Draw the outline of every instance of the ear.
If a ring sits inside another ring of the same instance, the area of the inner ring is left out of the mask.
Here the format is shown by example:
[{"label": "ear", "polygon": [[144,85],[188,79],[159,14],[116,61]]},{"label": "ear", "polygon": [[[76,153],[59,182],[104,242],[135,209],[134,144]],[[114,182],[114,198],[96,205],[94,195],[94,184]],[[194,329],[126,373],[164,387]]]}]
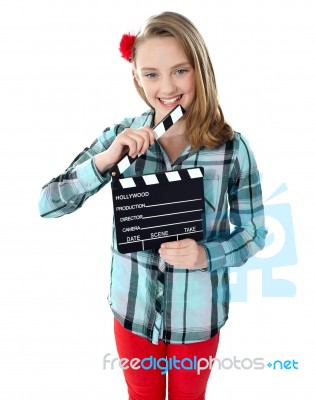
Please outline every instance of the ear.
[{"label": "ear", "polygon": [[141,87],[142,87],[142,83],[138,73],[137,73],[136,69],[133,69],[133,74],[134,78],[137,82],[137,84]]}]

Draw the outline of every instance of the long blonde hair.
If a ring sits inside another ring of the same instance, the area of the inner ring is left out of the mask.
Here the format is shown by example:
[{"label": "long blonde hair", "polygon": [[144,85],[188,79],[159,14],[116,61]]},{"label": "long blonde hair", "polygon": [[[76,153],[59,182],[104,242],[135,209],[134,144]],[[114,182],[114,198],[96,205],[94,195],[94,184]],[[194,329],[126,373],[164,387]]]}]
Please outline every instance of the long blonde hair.
[{"label": "long blonde hair", "polygon": [[[215,76],[209,54],[203,38],[191,21],[182,15],[174,12],[165,12],[150,17],[145,23],[137,35],[133,49],[131,61],[136,65],[137,46],[142,42],[148,39],[156,37],[174,37],[183,48],[191,65],[193,66],[195,75],[196,96],[194,101],[185,115],[186,125],[186,130],[191,147],[194,149],[204,146],[208,148],[213,148],[233,138],[233,130],[225,120],[222,110],[219,104],[218,99]],[[142,99],[152,108],[142,88],[134,77],[134,83],[137,90]]]}]

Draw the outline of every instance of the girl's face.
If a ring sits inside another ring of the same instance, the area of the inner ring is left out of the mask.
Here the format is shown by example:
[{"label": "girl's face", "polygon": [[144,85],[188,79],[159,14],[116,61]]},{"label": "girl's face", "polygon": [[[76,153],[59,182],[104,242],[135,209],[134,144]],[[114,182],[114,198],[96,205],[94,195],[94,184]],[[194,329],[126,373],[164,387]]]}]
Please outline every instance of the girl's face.
[{"label": "girl's face", "polygon": [[194,100],[195,96],[195,81],[194,70],[187,57],[183,49],[173,37],[166,37],[162,38],[155,38],[149,39],[140,44],[137,48],[134,73],[138,83],[142,88],[149,102],[155,110],[155,122],[160,120],[176,106],[180,103],[187,111]]}]

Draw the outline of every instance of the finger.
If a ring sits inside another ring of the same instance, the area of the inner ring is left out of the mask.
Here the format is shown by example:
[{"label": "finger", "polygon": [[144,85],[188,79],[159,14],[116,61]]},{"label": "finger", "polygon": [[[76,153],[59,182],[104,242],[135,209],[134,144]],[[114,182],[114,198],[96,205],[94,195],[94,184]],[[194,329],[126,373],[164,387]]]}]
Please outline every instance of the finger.
[{"label": "finger", "polygon": [[137,130],[137,134],[140,134],[143,139],[142,147],[139,150],[139,154],[144,154],[146,152],[150,145],[150,136],[148,132],[145,130],[143,129],[138,132]]},{"label": "finger", "polygon": [[178,248],[180,249],[172,248],[164,249],[166,248],[160,248],[159,250],[159,254],[163,257],[171,257],[184,256],[188,254],[187,248]]},{"label": "finger", "polygon": [[166,262],[172,265],[178,264],[183,261],[181,257],[172,255],[164,254],[166,255],[161,255],[161,258]]},{"label": "finger", "polygon": [[184,254],[170,255],[168,254],[164,255],[160,255],[163,260],[171,265],[178,266],[182,266],[188,268],[195,268],[198,258],[198,254],[194,252],[190,253],[191,252]]},{"label": "finger", "polygon": [[161,257],[164,261],[172,265],[181,265],[186,262],[187,262],[187,257],[185,256],[178,256],[166,255],[162,257]]},{"label": "finger", "polygon": [[189,258],[185,257],[165,257],[161,258],[167,263],[175,267],[189,268],[193,268],[193,263]]},{"label": "finger", "polygon": [[146,126],[139,129],[137,132],[141,133],[145,139],[145,142],[142,149],[141,154],[143,154],[147,151],[148,147],[152,145],[153,144],[155,139],[154,134],[154,133],[150,127]]},{"label": "finger", "polygon": [[134,139],[137,143],[137,154],[133,154],[134,156],[138,156],[140,154],[144,154],[147,150],[150,145],[154,143],[154,135],[152,130],[148,127],[143,127],[136,130],[132,130],[128,131],[128,135]]},{"label": "finger", "polygon": [[192,244],[197,243],[192,239],[182,239],[182,240],[167,242],[161,244],[161,249],[179,249],[187,247],[190,247]]},{"label": "finger", "polygon": [[137,142],[131,137],[126,135],[122,139],[121,137],[119,143],[124,149],[128,148],[127,149],[126,153],[131,157],[134,158],[138,154],[137,149]]},{"label": "finger", "polygon": [[149,142],[151,146],[154,143],[155,139],[155,134],[153,130],[148,126],[144,126],[143,129],[147,130],[146,131],[149,135]]},{"label": "finger", "polygon": [[140,153],[143,146],[144,140],[145,140],[143,136],[137,133],[130,130],[128,130],[122,138],[121,143],[128,146],[129,148],[128,155],[133,158],[137,157],[139,153]]}]

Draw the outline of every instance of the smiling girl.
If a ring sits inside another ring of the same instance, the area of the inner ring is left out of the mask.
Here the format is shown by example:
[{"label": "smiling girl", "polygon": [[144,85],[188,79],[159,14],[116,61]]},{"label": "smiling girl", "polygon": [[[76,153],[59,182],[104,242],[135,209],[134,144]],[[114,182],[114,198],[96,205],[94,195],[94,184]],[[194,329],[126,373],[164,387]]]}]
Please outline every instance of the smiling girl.
[{"label": "smiling girl", "polygon": [[[129,360],[136,359],[177,360],[177,365],[169,366],[167,375],[159,369],[131,362],[123,367],[130,400],[164,400],[168,389],[168,400],[204,400],[211,368],[205,368],[197,372],[189,361],[214,358],[218,347],[220,330],[228,320],[229,304],[229,267],[240,266],[263,247],[266,234],[259,174],[253,153],[246,139],[227,124],[218,101],[215,77],[206,45],[198,30],[186,17],[174,12],[165,12],[148,19],[136,36],[124,35],[121,44],[124,58],[130,61],[136,89],[150,109],[136,118],[126,118],[120,123],[106,129],[90,146],[77,156],[66,171],[43,187],[40,200],[40,212],[43,217],[58,217],[75,211],[111,180],[110,170],[126,152],[133,158],[140,155],[135,163],[123,175],[128,176],[175,170],[200,166],[204,168],[205,231],[203,240],[198,243],[191,238],[162,244],[160,249],[124,254],[118,252],[113,228],[113,236],[110,293],[107,299],[114,315],[114,333],[119,357]],[[156,142],[152,128],[178,104],[187,112]]]}]

